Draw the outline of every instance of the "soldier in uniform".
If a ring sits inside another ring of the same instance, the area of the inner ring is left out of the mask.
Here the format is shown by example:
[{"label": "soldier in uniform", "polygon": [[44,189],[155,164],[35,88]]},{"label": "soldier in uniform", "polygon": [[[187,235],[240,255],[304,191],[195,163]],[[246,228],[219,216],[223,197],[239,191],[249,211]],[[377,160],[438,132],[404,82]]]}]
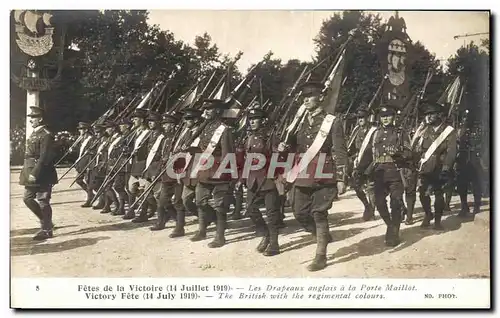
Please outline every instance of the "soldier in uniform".
[{"label": "soldier in uniform", "polygon": [[[223,124],[220,118],[223,110],[226,106],[222,100],[205,100],[203,106],[206,112],[208,122],[201,132],[198,149],[206,155],[211,155],[213,159],[213,163],[211,167],[202,171],[203,167],[196,171],[198,167],[207,163],[207,159],[201,158],[196,163],[192,159],[194,167],[190,174],[198,176],[198,182],[195,193],[196,200],[196,204],[198,208],[199,228],[198,232],[190,239],[193,241],[199,241],[206,238],[206,230],[207,224],[206,217],[215,212],[217,220],[216,229],[216,235],[213,241],[207,245],[211,248],[217,248],[225,245],[225,234],[227,219],[228,208],[227,204],[230,193],[230,183],[232,180],[232,174],[223,173],[219,175],[215,175],[218,171],[221,163],[228,154],[234,154],[233,136],[230,128]],[[214,208],[209,205],[209,199],[213,196]]]},{"label": "soldier in uniform", "polygon": [[125,215],[125,207],[128,202],[128,195],[126,191],[126,175],[129,167],[126,160],[130,154],[127,150],[132,136],[130,131],[131,125],[130,119],[123,118],[118,121],[119,133],[115,139],[111,143],[108,149],[108,160],[111,167],[115,167],[108,174],[109,177],[115,176],[113,181],[111,182],[113,191],[116,192],[118,200],[118,208],[111,212],[114,215]]},{"label": "soldier in uniform", "polygon": [[[404,186],[401,171],[399,166],[411,157],[409,138],[403,130],[394,126],[395,109],[388,106],[382,106],[379,111],[379,115],[381,122],[381,127],[377,128],[371,137],[371,143],[373,158],[373,171],[375,198],[375,203],[378,211],[387,226],[385,238],[385,242],[387,246],[397,246],[400,242],[399,233],[402,216]],[[390,214],[387,206],[386,197],[389,193],[391,210]],[[366,168],[361,165],[360,170]]]},{"label": "soldier in uniform", "polygon": [[[173,202],[173,197],[178,186],[177,179],[166,171],[161,175],[160,191],[158,199],[158,217],[157,224],[150,229],[153,231],[163,230],[166,224],[171,218],[177,221],[175,230],[169,236],[173,238],[176,237],[184,236],[185,210],[180,207],[177,202]],[[173,164],[168,160],[170,160],[174,143],[173,143],[175,136],[175,129],[178,119],[172,115],[164,114],[161,123],[163,125],[164,137],[159,153],[161,159],[158,173],[154,176],[156,176],[168,167],[168,164]]]},{"label": "soldier in uniform", "polygon": [[[295,218],[307,231],[312,233],[317,242],[316,254],[314,260],[308,267],[308,271],[317,271],[326,267],[327,244],[332,241],[327,217],[329,210],[332,206],[335,194],[335,186],[338,185],[339,194],[344,194],[345,186],[343,181],[348,160],[343,129],[340,121],[333,120],[328,133],[324,135],[320,129],[327,114],[321,106],[320,101],[321,93],[324,87],[322,83],[308,82],[302,86],[302,93],[304,97],[304,102],[307,112],[304,119],[298,128],[296,134],[290,141],[290,145],[280,144],[278,150],[282,151],[289,148],[296,153],[296,163],[299,158],[298,154],[306,153],[317,137],[325,138],[319,149],[313,149],[317,153],[304,170],[309,177],[305,178],[299,176],[294,180],[293,197]],[[316,171],[320,171],[324,174],[333,174],[333,178],[329,177],[318,176]],[[319,161],[320,156],[325,156],[323,164]],[[321,163],[322,167],[318,167]]]},{"label": "soldier in uniform", "polygon": [[[264,233],[264,235],[256,250],[266,256],[272,256],[280,253],[278,239],[278,226],[281,220],[280,201],[279,195],[275,184],[274,177],[269,179],[268,169],[273,147],[268,131],[262,125],[263,120],[269,116],[265,111],[258,109],[253,109],[249,111],[248,116],[250,131],[245,144],[245,152],[248,160],[248,154],[260,154],[266,158],[266,163],[261,169],[249,171],[248,176],[242,176],[246,178],[247,194],[247,209],[250,216],[258,231]],[[265,222],[257,204],[257,202],[263,200],[265,205],[267,217]],[[251,164],[255,165],[259,164],[259,158],[253,158]]]},{"label": "soldier in uniform", "polygon": [[[141,192],[148,188],[152,180],[159,172],[161,153],[160,149],[164,138],[163,130],[161,126],[161,122],[162,118],[160,114],[155,112],[150,112],[146,118],[148,123],[149,131],[148,137],[144,139],[144,145],[138,148],[138,153],[137,162],[144,160],[140,165],[143,169],[139,178],[139,187]],[[132,222],[137,223],[145,222],[154,215],[158,207],[156,198],[160,198],[159,197],[159,183],[156,197],[155,196],[154,191],[149,191],[147,195],[140,211],[140,214],[133,219]],[[139,170],[139,163],[135,165]],[[141,151],[144,151],[145,156],[142,155]]]},{"label": "soldier in uniform", "polygon": [[[114,139],[118,137],[118,132],[116,123],[112,121],[108,121],[104,123],[106,131],[107,138],[101,152],[96,159],[101,167],[102,166],[106,176],[110,171],[113,166],[114,162],[113,160],[109,160],[109,148]],[[116,210],[119,205],[118,199],[114,190],[113,191],[112,183],[108,183],[104,190],[104,202],[105,202],[103,210],[100,212],[103,214],[112,212],[111,208],[111,204],[114,204],[115,208],[114,212],[116,215]]]},{"label": "soldier in uniform", "polygon": [[[421,226],[424,228],[429,227],[431,221],[434,217],[434,229],[439,230],[443,229],[441,219],[445,206],[443,191],[443,186],[448,182],[450,173],[457,151],[456,138],[457,140],[456,132],[452,127],[445,124],[442,117],[443,107],[436,104],[429,104],[427,108],[424,112],[428,126],[416,142],[417,151],[420,155],[419,178],[419,191],[420,201],[425,212],[425,216]],[[435,200],[434,206],[435,210],[435,217],[431,211],[431,192],[434,192]]]},{"label": "soldier in uniform", "polygon": [[[104,179],[106,175],[106,167],[103,161],[105,159],[103,151],[108,139],[105,129],[105,125],[101,124],[97,124],[94,128],[96,135],[96,139],[94,144],[90,151],[92,157],[91,162],[89,167],[90,181],[89,187],[92,192],[96,191],[100,188],[103,183]],[[95,210],[100,210],[104,209],[105,205],[105,193],[100,193],[98,199],[98,204],[91,208]]]},{"label": "soldier in uniform", "polygon": [[[87,194],[86,202],[80,207],[91,207],[90,203],[93,199],[94,195],[92,191],[88,186],[90,182],[90,178],[87,166],[92,157],[88,150],[90,149],[92,145],[94,140],[94,136],[91,132],[90,125],[84,122],[79,122],[77,128],[79,132],[80,136],[79,142],[72,146],[69,150],[70,153],[76,150],[74,147],[80,145],[79,150],[79,154],[78,161],[75,166],[75,170],[77,171],[78,175],[76,182]],[[82,171],[87,168],[87,171],[83,174]]]},{"label": "soldier in uniform", "polygon": [[459,216],[465,217],[470,215],[467,197],[469,184],[471,184],[474,198],[473,211],[474,215],[480,212],[482,193],[482,188],[481,184],[484,171],[481,157],[482,133],[481,127],[479,122],[473,114],[469,112],[464,124],[459,133],[458,141],[458,154],[456,163],[457,171],[457,191],[460,197],[461,205],[461,209]]},{"label": "soldier in uniform", "polygon": [[[130,204],[134,203],[136,198],[144,188],[145,179],[141,177],[145,168],[148,151],[147,146],[147,142],[150,132],[148,128],[145,124],[145,120],[147,116],[147,111],[140,109],[136,109],[132,114],[134,136],[130,146],[132,158],[131,160],[130,175],[128,182],[128,186],[129,200]],[[130,207],[122,219],[135,219],[135,214],[134,209]],[[147,204],[144,204],[142,214],[147,214]],[[141,218],[136,219],[141,221]]]},{"label": "soldier in uniform", "polygon": [[[185,127],[176,141],[174,147],[174,152],[190,148],[191,145],[187,144],[192,138],[198,130],[198,124],[202,117],[202,111],[192,108],[187,108],[183,110],[183,119]],[[184,172],[186,173],[185,177],[178,181],[183,185],[182,202],[187,211],[194,215],[198,215],[195,199],[195,192],[197,181],[196,179],[190,178],[189,163],[180,159],[178,165],[186,168],[178,172]],[[197,144],[200,138],[196,138],[193,142]]]},{"label": "soldier in uniform", "polygon": [[[350,161],[353,162],[361,149],[361,147],[366,135],[370,128],[368,121],[368,112],[362,108],[357,114],[358,122],[351,135],[347,146],[348,148],[348,155],[355,158]],[[354,180],[353,188],[356,194],[364,206],[363,220],[368,221],[374,218],[375,200],[373,191],[368,192],[368,198],[363,189],[363,185],[367,182],[368,176],[362,174],[357,178],[353,178]]]},{"label": "soldier in uniform", "polygon": [[25,204],[37,217],[40,221],[41,225],[41,230],[32,238],[35,240],[44,240],[53,237],[52,209],[50,205],[51,194],[53,185],[58,183],[57,173],[54,164],[54,159],[55,153],[53,148],[54,138],[53,134],[47,128],[43,120],[43,110],[38,107],[30,107],[31,111],[28,115],[31,124],[34,129],[27,142],[24,160],[24,164],[20,175],[19,184],[25,187],[23,199]]}]

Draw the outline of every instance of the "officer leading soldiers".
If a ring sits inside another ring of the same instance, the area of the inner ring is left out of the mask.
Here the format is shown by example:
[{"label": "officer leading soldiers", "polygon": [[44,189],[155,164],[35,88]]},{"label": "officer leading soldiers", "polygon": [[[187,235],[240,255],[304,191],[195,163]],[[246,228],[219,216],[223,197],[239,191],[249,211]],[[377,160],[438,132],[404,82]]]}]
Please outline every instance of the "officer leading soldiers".
[{"label": "officer leading soldiers", "polygon": [[[343,129],[341,121],[337,121],[325,112],[320,102],[320,98],[324,85],[316,82],[307,82],[302,87],[302,93],[304,97],[304,104],[307,112],[294,137],[289,141],[289,145],[280,144],[278,150],[282,151],[290,147],[291,151],[296,153],[296,164],[287,175],[287,182],[294,184],[293,189],[294,215],[296,219],[307,231],[312,233],[317,242],[315,257],[312,263],[307,267],[309,271],[317,271],[326,267],[327,244],[333,240],[329,232],[328,211],[332,206],[335,194],[335,187],[337,183],[340,195],[345,192],[344,178],[348,160]],[[293,172],[296,166],[300,168],[296,172],[301,169],[306,172],[307,177],[298,176]],[[297,165],[299,154],[310,155],[311,160],[306,163],[303,158]],[[319,170],[323,175],[317,175]],[[314,143],[319,146],[311,147]]]},{"label": "officer leading soldiers", "polygon": [[28,115],[30,118],[30,123],[34,129],[27,142],[24,159],[24,164],[20,175],[19,184],[25,187],[23,198],[25,204],[37,217],[40,221],[41,225],[41,230],[32,238],[35,240],[44,240],[53,237],[52,209],[50,203],[52,188],[58,181],[57,173],[54,164],[55,153],[53,148],[54,138],[53,134],[47,128],[43,119],[44,113],[42,109],[38,107],[30,107],[31,111]]},{"label": "officer leading soldiers", "polygon": [[[269,179],[268,168],[272,153],[273,145],[268,132],[262,125],[262,121],[268,116],[265,111],[258,109],[251,109],[248,114],[250,132],[247,138],[245,146],[245,153],[249,162],[249,156],[252,156],[252,165],[259,165],[259,159],[255,157],[258,154],[264,157],[267,163],[259,170],[250,170],[248,176],[242,176],[246,178],[247,194],[247,209],[251,219],[257,227],[257,231],[261,230],[264,235],[256,250],[266,256],[272,256],[280,253],[278,239],[278,225],[281,219],[280,210],[280,198],[274,180],[274,176]],[[262,199],[264,200],[267,217],[265,222],[256,203]],[[247,173],[244,168],[243,173]]]},{"label": "officer leading soldiers", "polygon": [[[430,225],[430,221],[434,218],[434,229],[438,230],[442,230],[441,218],[445,207],[445,203],[443,191],[443,186],[448,182],[451,168],[455,160],[457,149],[456,137],[456,132],[453,127],[446,125],[443,119],[443,115],[444,107],[437,104],[429,104],[427,108],[424,112],[428,126],[417,141],[417,150],[420,154],[419,171],[419,191],[420,201],[425,212],[425,216],[421,226],[425,228]],[[433,192],[435,197],[435,216],[431,211],[431,192]]]}]

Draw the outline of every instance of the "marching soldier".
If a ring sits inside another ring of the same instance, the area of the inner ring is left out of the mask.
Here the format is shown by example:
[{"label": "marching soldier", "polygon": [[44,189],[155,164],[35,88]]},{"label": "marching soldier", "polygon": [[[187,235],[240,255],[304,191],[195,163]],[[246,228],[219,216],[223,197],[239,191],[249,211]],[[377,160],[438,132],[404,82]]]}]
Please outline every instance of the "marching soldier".
[{"label": "marching soldier", "polygon": [[125,207],[128,202],[128,195],[126,191],[126,183],[127,177],[126,175],[129,169],[128,163],[125,162],[127,157],[130,155],[127,151],[128,149],[127,145],[129,144],[132,136],[130,132],[131,124],[130,119],[124,118],[118,121],[119,132],[116,138],[112,140],[108,148],[108,157],[109,165],[115,168],[107,174],[110,177],[115,176],[113,181],[111,182],[113,191],[116,192],[118,200],[118,207],[111,213],[114,215],[125,215]]},{"label": "marching soldier", "polygon": [[[86,201],[81,207],[91,207],[90,203],[92,200],[94,195],[92,191],[88,186],[90,182],[90,177],[89,172],[87,167],[87,172],[82,173],[84,168],[85,170],[87,166],[92,157],[88,151],[91,147],[93,143],[94,137],[91,132],[91,128],[89,124],[84,122],[79,122],[77,128],[79,132],[80,136],[80,141],[76,145],[72,146],[75,147],[79,144],[80,145],[79,150],[78,162],[75,166],[75,170],[77,171],[79,177],[77,178],[76,183],[86,192],[87,196]],[[73,152],[76,148],[70,148],[68,152]]]},{"label": "marching soldier", "polygon": [[[105,127],[102,123],[94,126],[94,128],[96,135],[96,139],[90,151],[92,157],[89,168],[90,180],[89,188],[92,192],[96,191],[100,188],[103,183],[104,179],[106,175],[106,167],[103,163],[104,156],[103,152],[107,142],[108,137],[105,131]],[[105,193],[101,193],[98,198],[98,204],[91,208],[95,210],[100,210],[104,209],[105,205]]]},{"label": "marching soldier", "polygon": [[[443,186],[448,182],[450,173],[457,151],[457,146],[456,141],[457,137],[456,132],[453,127],[446,125],[441,116],[443,116],[443,107],[436,104],[430,104],[424,112],[428,126],[417,141],[417,150],[420,154],[419,173],[419,194],[421,203],[426,215],[420,227],[426,228],[430,226],[430,222],[434,217],[434,229],[438,230],[442,230],[441,219],[445,205],[443,193]],[[435,198],[434,206],[435,210],[435,217],[431,211],[431,200],[430,195],[433,190]]]},{"label": "marching soldier", "polygon": [[[392,107],[386,106],[382,106],[379,111],[381,126],[368,135],[373,156],[371,164],[373,165],[372,170],[374,182],[375,202],[377,209],[381,217],[387,225],[385,240],[386,246],[397,246],[400,242],[399,233],[402,217],[404,184],[403,183],[403,176],[400,167],[410,156],[410,151],[409,138],[403,130],[394,126],[394,121],[396,112]],[[387,194],[389,194],[391,211],[388,210],[386,199]],[[363,165],[359,169],[366,169]]]},{"label": "marching soldier", "polygon": [[[187,149],[191,147],[197,147],[199,143],[199,137],[194,140],[191,145],[185,144],[194,136],[198,129],[198,124],[200,123],[202,116],[202,111],[192,108],[186,108],[183,112],[183,119],[185,127],[176,141],[174,147],[174,152]],[[195,199],[195,192],[197,181],[197,179],[190,177],[190,169],[189,171],[190,162],[183,161],[179,158],[179,165],[183,166],[180,172],[185,172],[185,177],[178,181],[183,185],[182,202],[187,211],[194,215],[198,215]]]},{"label": "marching soldier", "polygon": [[[195,163],[193,159],[193,169],[190,173],[194,176],[198,175],[198,181],[195,194],[199,220],[199,231],[190,239],[193,241],[199,241],[206,238],[207,217],[215,212],[217,220],[216,229],[216,235],[213,241],[207,245],[211,248],[217,248],[225,245],[225,232],[227,224],[227,218],[228,208],[227,204],[230,193],[230,183],[233,177],[224,173],[219,176],[215,175],[223,159],[229,154],[234,154],[234,150],[233,137],[230,129],[227,125],[223,124],[220,118],[223,110],[226,106],[222,100],[214,100],[205,100],[203,106],[206,112],[208,123],[201,132],[198,149],[207,157],[212,156],[213,160],[212,166],[207,169],[203,170],[205,164],[209,163],[208,158],[201,158]],[[209,200],[213,195],[214,209],[209,204]]]},{"label": "marching soldier", "polygon": [[[248,155],[253,154],[260,154],[266,158],[266,165],[260,169],[255,171],[250,171],[246,179],[247,193],[247,209],[250,217],[256,226],[258,232],[260,231],[265,234],[257,247],[257,251],[266,256],[272,256],[280,253],[278,238],[278,226],[281,220],[280,199],[275,183],[274,178],[268,178],[268,169],[273,147],[269,134],[262,125],[263,120],[269,116],[265,111],[258,109],[253,109],[249,111],[248,116],[250,131],[245,144],[245,153],[248,160]],[[267,217],[265,222],[260,211],[256,203],[260,200],[264,200]],[[252,158],[252,165],[257,165],[259,160],[258,158]]]},{"label": "marching soldier", "polygon": [[[368,112],[362,108],[357,114],[358,122],[351,135],[347,147],[349,156],[356,158],[361,149],[364,139],[371,127],[368,124]],[[373,191],[368,191],[368,198],[363,189],[363,185],[366,183],[369,176],[363,174],[354,179],[353,189],[364,206],[363,220],[368,221],[374,218],[375,200]],[[353,165],[355,159],[352,159]]]},{"label": "marching soldier", "polygon": [[46,128],[43,118],[44,113],[42,109],[38,107],[30,107],[31,111],[28,115],[31,124],[34,129],[27,142],[24,160],[24,164],[20,175],[19,184],[24,186],[25,190],[23,200],[25,204],[38,218],[41,224],[41,230],[32,238],[35,240],[44,240],[53,237],[52,209],[50,205],[51,194],[53,185],[58,183],[57,173],[54,164],[54,157],[55,153],[53,148],[54,138],[53,134]]},{"label": "marching soldier", "polygon": [[[144,188],[144,180],[142,177],[143,170],[145,169],[146,159],[148,152],[147,145],[147,141],[150,132],[148,128],[145,124],[145,119],[147,115],[146,111],[141,109],[137,109],[133,112],[132,116],[134,135],[131,147],[131,154],[133,155],[131,160],[130,175],[128,182],[128,186],[129,200],[130,204],[134,203],[136,198]],[[135,213],[133,208],[129,208],[123,219],[135,219]],[[144,211],[141,211],[143,215],[147,212],[147,205],[143,205]]]},{"label": "marching soldier", "polygon": [[167,166],[171,157],[173,145],[173,141],[175,137],[175,127],[178,122],[177,118],[171,115],[166,114],[163,115],[161,123],[163,127],[164,136],[160,150],[157,154],[160,155],[161,159],[158,166],[158,172],[155,173],[154,177],[158,176],[160,173],[164,172],[161,177],[160,190],[158,198],[159,203],[157,213],[158,211],[158,217],[157,224],[150,229],[153,231],[163,230],[166,224],[171,218],[177,221],[175,230],[169,236],[173,238],[176,237],[184,236],[185,210],[181,208],[172,200],[178,185],[176,178],[168,173],[163,171]]},{"label": "marching soldier", "polygon": [[[137,158],[138,162],[144,158],[144,163],[136,164],[136,168],[142,167],[141,175],[139,179],[139,191],[142,192],[149,186],[153,178],[158,175],[160,166],[161,152],[160,150],[165,137],[160,123],[162,119],[161,114],[154,112],[150,112],[146,118],[148,123],[149,130],[148,137],[145,137],[143,146],[138,148],[138,154]],[[140,223],[148,221],[149,217],[152,217],[157,210],[158,206],[156,198],[159,198],[160,187],[158,182],[157,191],[149,191],[140,211],[140,214],[131,221],[135,223]],[[141,154],[146,153],[145,159]],[[142,150],[144,152],[139,154]]]},{"label": "marching soldier", "polygon": [[[329,210],[332,206],[334,198],[336,184],[338,185],[339,193],[343,194],[345,190],[343,179],[345,174],[344,170],[347,166],[347,152],[341,121],[336,121],[320,107],[320,96],[324,87],[323,83],[309,82],[302,86],[302,93],[304,97],[304,104],[308,112],[298,129],[294,139],[290,140],[290,145],[280,144],[278,150],[282,151],[289,148],[296,153],[296,164],[287,176],[287,183],[294,183],[293,193],[294,215],[297,221],[316,238],[317,244],[316,254],[313,261],[308,267],[308,271],[317,271],[326,267],[327,244],[333,239],[330,234],[327,216]],[[302,159],[298,164],[299,153],[312,159],[308,162]],[[307,178],[297,176],[300,169],[308,174]],[[317,171],[327,174],[333,174],[333,176],[317,176]],[[311,147],[314,143],[319,146]]]},{"label": "marching soldier", "polygon": [[457,160],[456,164],[457,168],[457,191],[460,197],[461,203],[461,209],[459,216],[465,217],[470,215],[467,196],[469,184],[471,184],[474,198],[473,211],[474,215],[480,212],[482,193],[482,181],[484,169],[481,157],[482,133],[481,127],[475,116],[469,112],[465,120],[465,122],[459,133],[458,152]]},{"label": "marching soldier", "polygon": [[411,153],[411,157],[408,161],[408,166],[404,169],[405,171],[406,184],[405,191],[405,196],[407,207],[405,225],[413,225],[413,214],[416,201],[416,195],[418,179],[418,163],[420,159],[420,154],[416,150],[416,142],[420,137],[425,130],[427,126],[424,119],[416,130],[411,140],[410,145]]},{"label": "marching soldier", "polygon": [[[96,165],[103,167],[104,175],[103,182],[107,172],[109,172],[113,165],[113,161],[109,159],[109,148],[111,144],[118,136],[118,132],[117,127],[115,122],[108,121],[103,124],[106,130],[107,139],[100,147],[101,150],[100,153],[96,159]],[[103,214],[112,212],[111,208],[111,204],[115,204],[115,209],[119,207],[119,203],[116,194],[113,189],[111,182],[104,188],[104,207],[101,213]],[[117,210],[114,210],[114,214],[116,214]]]}]

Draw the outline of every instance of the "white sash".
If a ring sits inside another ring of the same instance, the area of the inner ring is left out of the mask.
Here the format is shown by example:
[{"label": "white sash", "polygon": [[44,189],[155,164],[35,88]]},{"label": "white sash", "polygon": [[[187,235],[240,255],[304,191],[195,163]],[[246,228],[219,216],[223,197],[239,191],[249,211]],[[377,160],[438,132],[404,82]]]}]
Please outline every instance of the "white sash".
[{"label": "white sash", "polygon": [[111,156],[112,151],[118,142],[121,140],[122,136],[120,135],[118,135],[113,141],[110,145],[108,149],[108,157]]},{"label": "white sash", "polygon": [[[211,155],[215,149],[220,140],[221,137],[226,127],[225,125],[221,124],[215,131],[207,147],[200,157],[200,159],[208,155]],[[195,166],[192,172],[192,175],[196,175],[201,167],[200,162],[201,161],[198,161]]]},{"label": "white sash", "polygon": [[[147,130],[142,131],[140,135],[137,138],[134,143],[134,149],[133,151],[137,150],[141,145],[142,147],[143,142],[142,142],[150,132],[150,130],[145,129]],[[130,164],[132,164],[132,157],[129,161]]]},{"label": "white sash", "polygon": [[98,147],[96,161],[96,166],[99,162],[99,157],[104,147],[106,146],[107,142],[104,142]]},{"label": "white sash", "polygon": [[80,158],[83,154],[86,146],[92,137],[93,136],[88,136],[82,143],[80,148],[79,157]]},{"label": "white sash", "polygon": [[362,127],[358,125],[354,128],[353,133],[350,139],[348,144],[347,149],[349,149],[354,142],[357,136],[358,135],[361,128]]},{"label": "white sash", "polygon": [[439,136],[434,141],[429,148],[428,148],[423,157],[420,161],[420,165],[419,170],[420,172],[423,166],[430,158],[436,150],[446,139],[449,135],[450,133],[454,131],[454,128],[450,126],[447,126]]},{"label": "white sash", "polygon": [[177,150],[178,145],[179,147],[179,142],[182,140],[185,135],[189,130],[191,128],[185,127],[178,138],[175,144],[173,149],[175,150],[173,151]]},{"label": "white sash", "polygon": [[371,127],[367,134],[366,135],[363,141],[360,149],[356,158],[354,162],[354,167],[357,168],[366,149],[369,143],[371,138],[375,131],[376,131],[377,127]]},{"label": "white sash", "polygon": [[291,171],[287,175],[287,182],[293,183],[297,177],[308,165],[316,155],[319,151],[327,137],[331,129],[335,116],[328,114],[324,118],[319,131],[315,138],[315,139],[302,158],[301,158],[299,163],[293,167]]},{"label": "white sash", "polygon": [[150,165],[157,152],[161,142],[163,140],[164,136],[163,134],[160,134],[157,138],[155,142],[152,147],[152,148],[148,154],[146,161],[146,165],[144,171],[146,171]]}]

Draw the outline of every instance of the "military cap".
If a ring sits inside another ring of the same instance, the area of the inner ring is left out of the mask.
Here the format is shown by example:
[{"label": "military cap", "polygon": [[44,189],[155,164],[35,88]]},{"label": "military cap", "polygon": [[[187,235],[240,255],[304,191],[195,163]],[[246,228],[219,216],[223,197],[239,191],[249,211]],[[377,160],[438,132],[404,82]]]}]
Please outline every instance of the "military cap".
[{"label": "military cap", "polygon": [[147,117],[147,120],[150,121],[155,121],[157,122],[162,120],[162,117],[160,113],[154,112],[150,112]]},{"label": "military cap", "polygon": [[393,106],[387,105],[382,105],[379,110],[379,112],[378,112],[380,116],[388,116],[395,115],[396,111]]},{"label": "military cap", "polygon": [[77,126],[77,129],[89,129],[90,127],[90,125],[88,123],[84,122],[79,122]]},{"label": "military cap", "polygon": [[98,131],[98,130],[100,131],[105,129],[106,127],[107,126],[103,123],[98,124],[94,125],[94,130]]},{"label": "military cap", "polygon": [[30,109],[31,111],[32,112],[27,115],[29,117],[39,117],[37,118],[43,117],[44,111],[39,107],[35,106],[31,106]]},{"label": "military cap", "polygon": [[221,109],[225,108],[225,101],[220,99],[206,99],[203,101],[202,108],[203,109]]},{"label": "military cap", "polygon": [[118,124],[114,121],[110,120],[106,121],[101,125],[105,128],[110,128],[118,126],[116,125]]},{"label": "military cap", "polygon": [[122,118],[118,121],[118,125],[131,125],[132,123],[130,119],[125,117],[123,118]]},{"label": "military cap", "polygon": [[440,105],[436,103],[428,103],[424,109],[424,113],[425,115],[435,113],[441,113],[444,111],[445,107]]},{"label": "military cap", "polygon": [[147,116],[147,111],[142,109],[137,109],[132,113],[131,118],[137,117],[142,118],[146,118]]},{"label": "military cap", "polygon": [[161,122],[162,124],[167,123],[171,123],[176,124],[178,122],[178,118],[172,115],[168,114],[164,114],[162,117]]},{"label": "military cap", "polygon": [[357,112],[356,116],[359,118],[364,118],[369,116],[368,110],[367,112],[365,109],[361,109]]},{"label": "military cap", "polygon": [[184,120],[185,119],[190,119],[199,118],[202,116],[203,112],[200,110],[193,108],[187,108],[182,111]]},{"label": "military cap", "polygon": [[301,88],[302,94],[303,96],[308,97],[314,95],[319,95],[325,87],[323,83],[314,81],[310,81],[303,84],[302,84]]},{"label": "military cap", "polygon": [[259,118],[265,118],[269,115],[263,110],[259,109],[250,109],[248,112],[248,116],[247,114],[248,119]]}]

